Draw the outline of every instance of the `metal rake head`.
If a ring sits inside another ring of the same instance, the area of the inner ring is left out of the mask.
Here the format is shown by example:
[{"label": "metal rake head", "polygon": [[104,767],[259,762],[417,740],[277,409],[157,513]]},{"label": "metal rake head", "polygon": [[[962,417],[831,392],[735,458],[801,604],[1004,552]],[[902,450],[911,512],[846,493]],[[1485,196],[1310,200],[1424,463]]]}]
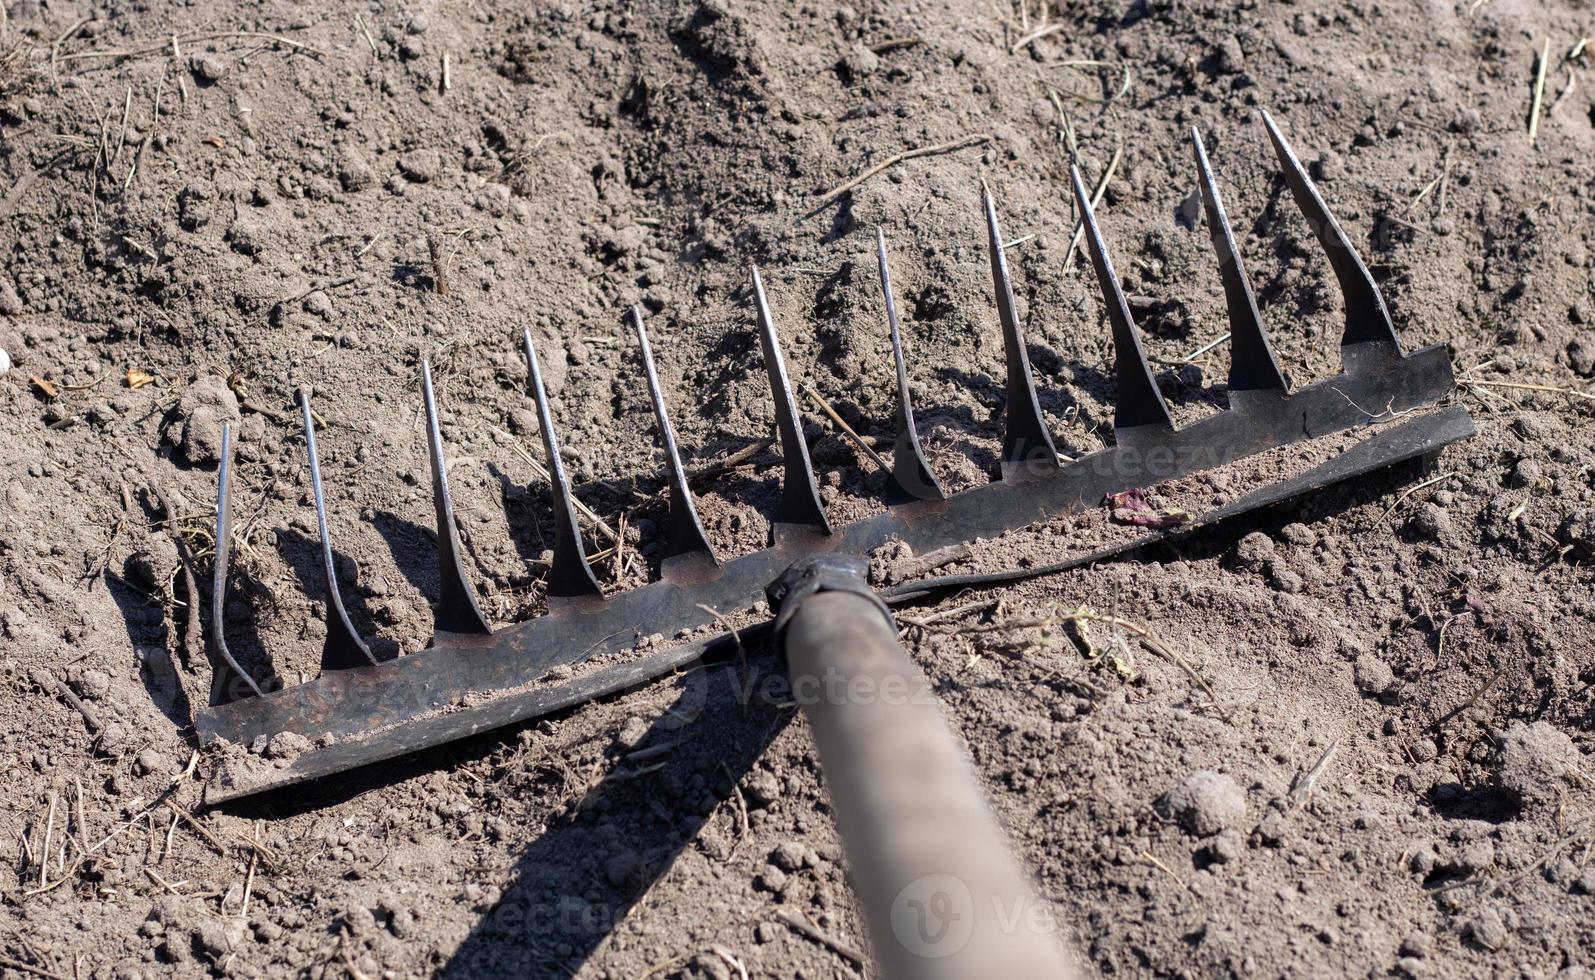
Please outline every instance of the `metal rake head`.
[{"label": "metal rake head", "polygon": [[[494,631],[482,613],[465,567],[451,502],[430,368],[423,360],[421,382],[438,533],[439,590],[433,638],[425,651],[378,663],[352,626],[337,591],[308,392],[300,395],[326,582],[327,636],[318,679],[277,691],[253,677],[227,652],[221,613],[227,577],[231,434],[226,433],[220,474],[210,647],[217,674],[212,704],[195,715],[200,739],[247,744],[286,730],[310,738],[317,747],[263,775],[223,776],[210,797],[219,800],[335,772],[543,713],[692,660],[702,647],[693,644],[643,658],[609,679],[536,684],[550,669],[630,647],[643,634],[671,635],[713,621],[713,610],[745,610],[761,599],[765,585],[798,556],[821,551],[868,552],[895,538],[920,551],[1001,533],[1100,502],[1104,494],[1178,478],[1252,453],[1359,426],[1441,400],[1454,386],[1449,357],[1442,345],[1403,354],[1378,286],[1271,118],[1262,116],[1292,195],[1322,244],[1342,289],[1346,317],[1339,376],[1289,392],[1270,345],[1198,132],[1191,133],[1207,222],[1218,257],[1230,325],[1229,409],[1176,429],[1154,377],[1079,173],[1072,186],[1112,335],[1117,383],[1114,447],[1061,462],[1043,414],[1012,289],[995,202],[983,193],[988,250],[1006,359],[1006,409],[999,482],[946,495],[918,441],[884,235],[877,231],[879,268],[896,375],[896,442],[883,513],[833,529],[822,504],[770,308],[757,267],[750,272],[756,324],[773,399],[784,470],[781,494],[770,519],[771,547],[729,560],[715,554],[698,519],[640,310],[630,312],[665,459],[668,513],[660,581],[606,597],[588,561],[531,334],[521,337],[547,463],[555,531],[546,616]],[[466,697],[502,692],[474,707],[460,708]],[[1402,452],[1433,451],[1432,439]]]}]

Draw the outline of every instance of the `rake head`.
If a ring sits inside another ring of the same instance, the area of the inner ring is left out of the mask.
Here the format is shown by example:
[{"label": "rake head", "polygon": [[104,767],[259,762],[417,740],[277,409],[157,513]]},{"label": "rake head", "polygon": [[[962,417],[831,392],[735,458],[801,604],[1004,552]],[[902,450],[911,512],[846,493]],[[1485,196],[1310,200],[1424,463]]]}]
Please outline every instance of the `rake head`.
[{"label": "rake head", "polygon": [[[730,559],[712,550],[695,510],[640,311],[630,313],[664,455],[668,493],[667,540],[659,582],[606,597],[587,560],[532,336],[521,338],[548,468],[555,533],[546,616],[494,631],[481,611],[467,573],[452,508],[430,368],[422,362],[421,383],[436,515],[440,588],[431,643],[416,653],[379,663],[351,624],[337,590],[309,394],[299,394],[326,581],[327,631],[319,677],[291,688],[256,679],[230,655],[222,632],[230,522],[231,433],[223,435],[209,649],[215,672],[211,705],[195,714],[201,743],[223,740],[251,747],[283,731],[306,737],[313,747],[287,762],[221,768],[206,797],[216,802],[349,769],[536,716],[660,675],[700,657],[714,641],[688,644],[554,681],[543,679],[553,669],[629,648],[646,633],[670,635],[714,622],[714,610],[746,610],[763,598],[765,587],[798,557],[819,552],[867,553],[895,539],[921,552],[1008,531],[1095,504],[1108,494],[1186,476],[1254,453],[1361,426],[1440,401],[1454,388],[1449,355],[1442,345],[1404,353],[1377,285],[1271,118],[1262,116],[1292,195],[1322,244],[1341,287],[1346,312],[1340,375],[1289,392],[1270,345],[1198,132],[1192,135],[1207,223],[1217,252],[1230,324],[1229,408],[1177,429],[1157,385],[1078,172],[1072,186],[1112,333],[1117,381],[1114,447],[1061,463],[1042,412],[1014,299],[995,202],[983,195],[988,246],[1007,369],[1000,481],[948,496],[927,462],[917,437],[884,235],[877,233],[879,267],[897,380],[895,448],[883,513],[834,529],[822,505],[775,327],[757,268],[751,274],[756,323],[773,398],[784,469],[782,491],[770,520],[770,547]],[[1261,503],[1406,459],[1429,456],[1473,430],[1461,409],[1449,409],[1422,426],[1407,422],[1345,455],[1342,461],[1255,497]]]}]

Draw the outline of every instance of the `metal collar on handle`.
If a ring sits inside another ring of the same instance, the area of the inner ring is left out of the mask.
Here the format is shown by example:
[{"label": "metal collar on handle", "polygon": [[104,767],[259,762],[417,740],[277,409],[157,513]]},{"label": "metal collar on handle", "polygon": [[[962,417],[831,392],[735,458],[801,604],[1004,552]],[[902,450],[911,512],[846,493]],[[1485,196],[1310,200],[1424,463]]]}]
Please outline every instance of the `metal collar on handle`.
[{"label": "metal collar on handle", "polygon": [[852,554],[827,553],[807,556],[795,562],[765,588],[772,611],[776,613],[775,638],[778,646],[788,623],[807,598],[820,592],[831,591],[849,592],[867,599],[880,610],[895,634],[897,624],[888,606],[869,586],[866,577],[869,565],[866,559]]}]

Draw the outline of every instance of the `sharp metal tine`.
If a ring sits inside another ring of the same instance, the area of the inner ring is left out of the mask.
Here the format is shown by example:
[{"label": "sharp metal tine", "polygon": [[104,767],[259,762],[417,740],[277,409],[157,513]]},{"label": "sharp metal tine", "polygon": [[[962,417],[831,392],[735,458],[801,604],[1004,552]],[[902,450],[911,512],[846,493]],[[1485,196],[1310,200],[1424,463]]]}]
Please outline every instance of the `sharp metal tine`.
[{"label": "sharp metal tine", "polygon": [[310,403],[310,389],[301,387],[299,395],[309,466],[312,494],[316,511],[323,569],[325,577],[326,623],[327,629],[321,657],[321,671],[338,670],[378,663],[367,644],[361,639],[350,620],[338,588],[317,448],[315,423]]},{"label": "sharp metal tine", "polygon": [[821,503],[810,458],[759,272],[753,265],[751,275],[760,339],[774,404],[784,463],[781,498],[772,528],[772,535],[778,534],[781,525],[816,529],[828,535],[832,531]]},{"label": "sharp metal tine", "polygon": [[1115,351],[1117,385],[1115,419],[1115,431],[1151,426],[1173,429],[1167,406],[1153,376],[1121,287],[1114,270],[1078,169],[1071,167],[1071,175],[1077,206],[1080,211],[1093,264],[1110,321]]},{"label": "sharp metal tine", "polygon": [[905,360],[902,347],[899,322],[893,294],[884,234],[878,226],[876,232],[878,261],[897,379],[898,395],[895,411],[896,436],[893,453],[893,467],[889,503],[928,499],[933,500],[945,499],[946,493],[926,461],[916,431]]},{"label": "sharp metal tine", "polygon": [[568,479],[554,430],[552,416],[531,334],[528,329],[523,331],[523,346],[528,368],[530,385],[538,416],[539,429],[547,458],[547,468],[550,475],[550,499],[555,523],[553,557],[547,584],[549,597],[558,599],[581,598],[602,598],[602,589],[586,558]]},{"label": "sharp metal tine", "polygon": [[428,450],[432,475],[439,553],[439,601],[433,612],[437,631],[486,635],[492,631],[480,609],[476,595],[463,565],[463,550],[455,521],[445,469],[444,453],[429,361],[422,359],[422,384],[424,408],[427,419]]},{"label": "sharp metal tine", "polygon": [[1394,326],[1383,298],[1367,268],[1332,214],[1269,113],[1263,109],[1261,115],[1295,202],[1321,242],[1341,287],[1345,311],[1345,328],[1341,345],[1372,343],[1388,345],[1400,352]]},{"label": "sharp metal tine", "polygon": [[697,514],[656,370],[640,306],[631,307],[631,319],[638,343],[650,397],[665,455],[669,491],[668,512],[668,529],[664,562],[689,556],[700,556],[711,562],[718,563]]},{"label": "sharp metal tine", "polygon": [[226,643],[224,627],[224,614],[231,543],[230,534],[230,490],[233,449],[232,429],[230,423],[224,423],[218,478],[217,516],[211,600],[212,645],[221,662],[216,664],[211,697],[212,705],[225,704],[247,696],[263,696],[263,689],[232,655]]},{"label": "sharp metal tine", "polygon": [[1230,327],[1231,365],[1227,382],[1230,390],[1285,390],[1285,382],[1264,330],[1259,311],[1214,178],[1199,130],[1194,126],[1191,131],[1197,167],[1199,171],[1208,228],[1219,260]]},{"label": "sharp metal tine", "polygon": [[1022,328],[1018,320],[1010,276],[994,201],[988,189],[983,187],[983,201],[987,225],[989,254],[1000,323],[1003,335],[1006,366],[1006,415],[1003,439],[1002,467],[1004,479],[1014,479],[1033,467],[1055,468],[1059,465],[1055,447],[1040,407]]}]

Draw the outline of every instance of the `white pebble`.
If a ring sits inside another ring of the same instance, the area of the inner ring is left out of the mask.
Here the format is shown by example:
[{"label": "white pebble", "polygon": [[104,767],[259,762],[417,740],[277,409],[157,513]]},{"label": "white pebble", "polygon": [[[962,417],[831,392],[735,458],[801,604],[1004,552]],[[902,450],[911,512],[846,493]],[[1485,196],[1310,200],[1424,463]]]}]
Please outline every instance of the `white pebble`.
[{"label": "white pebble", "polygon": [[0,348],[0,376],[7,374],[11,368],[12,362],[8,353],[2,348]]}]

